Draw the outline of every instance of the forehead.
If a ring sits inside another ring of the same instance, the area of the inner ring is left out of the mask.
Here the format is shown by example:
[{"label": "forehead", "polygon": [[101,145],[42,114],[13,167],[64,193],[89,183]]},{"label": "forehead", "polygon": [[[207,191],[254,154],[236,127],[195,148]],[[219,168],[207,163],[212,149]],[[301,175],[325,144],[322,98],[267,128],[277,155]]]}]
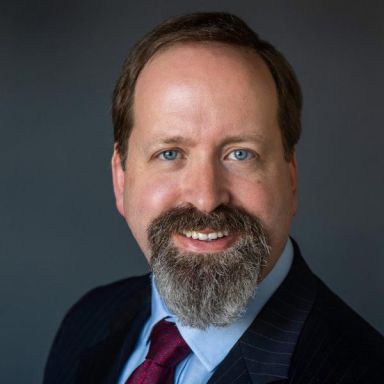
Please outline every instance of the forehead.
[{"label": "forehead", "polygon": [[253,119],[262,123],[265,119],[273,119],[276,123],[277,115],[277,93],[273,78],[266,64],[255,52],[245,48],[219,43],[182,43],[162,50],[155,54],[143,69],[137,81],[134,97],[134,130],[143,125],[148,129],[148,124],[165,118],[181,120],[187,122],[192,120],[196,124],[203,125],[233,123],[238,125],[242,123],[241,119]]},{"label": "forehead", "polygon": [[[255,51],[245,47],[231,45],[218,42],[183,42],[163,48],[153,55],[145,65],[138,78],[135,91],[143,86],[146,87],[152,83],[155,85],[173,80],[177,77],[180,80],[194,79],[195,80],[199,79],[207,82],[221,78],[229,86],[228,80],[234,80],[239,83],[239,87],[247,85],[254,85],[258,88],[263,85],[264,87],[263,91],[270,93],[276,93],[275,84],[269,69],[264,61]],[[231,75],[225,78],[224,75]]]}]

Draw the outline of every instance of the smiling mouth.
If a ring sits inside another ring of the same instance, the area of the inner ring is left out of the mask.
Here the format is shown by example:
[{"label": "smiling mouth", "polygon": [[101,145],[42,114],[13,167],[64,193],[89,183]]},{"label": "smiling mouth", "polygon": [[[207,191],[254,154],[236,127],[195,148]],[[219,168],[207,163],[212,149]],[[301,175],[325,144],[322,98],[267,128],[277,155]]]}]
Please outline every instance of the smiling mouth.
[{"label": "smiling mouth", "polygon": [[183,235],[188,238],[191,238],[195,240],[206,241],[212,241],[221,238],[229,236],[229,232],[226,230],[219,231],[215,232],[214,231],[210,232],[204,232],[189,230],[184,230],[186,231],[182,231],[182,235]]},{"label": "smiling mouth", "polygon": [[230,248],[235,243],[239,236],[239,234],[234,234],[224,229],[217,231],[208,228],[201,230],[186,230],[179,232],[173,233],[173,239],[175,246],[183,250],[200,253],[211,253],[223,251]]}]

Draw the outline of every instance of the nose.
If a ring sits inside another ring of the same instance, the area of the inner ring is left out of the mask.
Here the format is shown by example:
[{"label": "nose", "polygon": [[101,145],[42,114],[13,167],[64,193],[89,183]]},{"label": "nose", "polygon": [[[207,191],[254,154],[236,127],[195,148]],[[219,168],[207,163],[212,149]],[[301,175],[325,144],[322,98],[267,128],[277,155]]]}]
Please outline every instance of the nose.
[{"label": "nose", "polygon": [[227,205],[230,201],[230,191],[227,182],[225,172],[220,165],[219,161],[213,161],[209,162],[204,162],[204,164],[196,164],[190,167],[185,174],[183,186],[183,203],[193,206],[203,212],[209,213],[213,211],[220,205]]}]

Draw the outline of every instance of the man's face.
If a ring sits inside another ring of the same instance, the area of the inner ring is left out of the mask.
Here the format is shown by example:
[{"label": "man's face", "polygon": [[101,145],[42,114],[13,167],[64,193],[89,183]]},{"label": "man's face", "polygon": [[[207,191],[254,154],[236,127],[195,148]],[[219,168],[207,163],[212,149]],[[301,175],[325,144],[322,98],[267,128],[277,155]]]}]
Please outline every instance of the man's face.
[{"label": "man's face", "polygon": [[[202,212],[210,213],[220,206],[231,206],[242,210],[259,219],[269,236],[271,249],[270,261],[263,274],[268,273],[281,253],[290,230],[291,221],[296,209],[296,166],[294,158],[289,162],[285,160],[277,113],[278,107],[277,95],[273,78],[264,62],[253,52],[217,43],[197,44],[190,43],[171,47],[156,54],[144,68],[137,81],[134,98],[134,125],[129,141],[125,172],[121,167],[119,157],[115,150],[112,163],[117,209],[125,218],[133,234],[148,260],[152,257],[147,231],[152,222],[170,209],[178,207],[193,207]],[[213,231],[209,227],[193,233],[172,233],[171,243],[182,252],[208,254],[223,252],[237,241],[237,234],[230,234],[206,242],[205,237]]]}]

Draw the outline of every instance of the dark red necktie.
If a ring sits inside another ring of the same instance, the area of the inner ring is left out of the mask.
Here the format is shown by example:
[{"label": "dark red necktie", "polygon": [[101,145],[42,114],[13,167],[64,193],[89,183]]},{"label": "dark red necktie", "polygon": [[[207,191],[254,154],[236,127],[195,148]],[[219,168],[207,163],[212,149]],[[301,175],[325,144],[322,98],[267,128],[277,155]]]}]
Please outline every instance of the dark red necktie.
[{"label": "dark red necktie", "polygon": [[174,323],[162,320],[153,327],[150,340],[150,348],[145,360],[141,365],[136,368],[127,380],[125,384],[173,384],[175,367],[190,353],[190,349],[183,339]]}]

